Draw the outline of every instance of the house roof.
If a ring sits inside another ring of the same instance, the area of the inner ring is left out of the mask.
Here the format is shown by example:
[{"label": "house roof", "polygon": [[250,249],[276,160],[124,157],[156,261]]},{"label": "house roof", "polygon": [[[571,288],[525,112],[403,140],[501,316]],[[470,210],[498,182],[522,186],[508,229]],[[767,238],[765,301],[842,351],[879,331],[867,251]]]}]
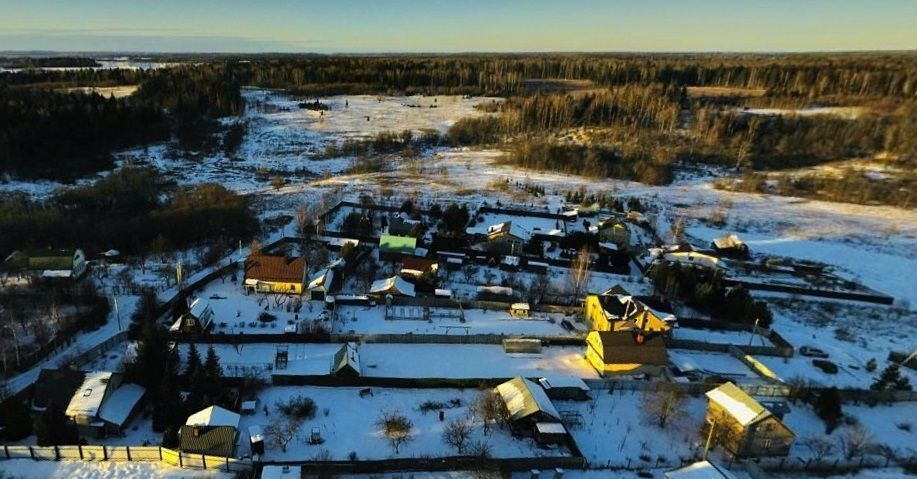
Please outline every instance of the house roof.
[{"label": "house roof", "polygon": [[771,413],[761,404],[734,384],[730,382],[726,382],[720,386],[706,393],[709,400],[719,405],[731,416],[743,426],[747,426],[754,423],[771,416]]},{"label": "house roof", "polygon": [[539,384],[546,390],[554,388],[572,388],[579,389],[583,391],[590,391],[589,386],[581,379],[575,376],[569,375],[557,375],[559,376],[543,377],[538,380]]},{"label": "house roof", "polygon": [[503,400],[510,413],[510,418],[514,421],[523,419],[539,412],[560,421],[560,416],[545,392],[540,386],[520,376],[496,386],[496,390]]},{"label": "house roof", "polygon": [[325,291],[329,290],[334,279],[334,269],[328,268],[323,270],[309,282],[307,289],[311,290],[319,288],[324,288]]},{"label": "house roof", "polygon": [[224,457],[232,457],[234,450],[237,432],[235,428],[230,426],[220,426],[204,429],[199,427],[188,425],[183,425],[179,431],[179,449],[182,451]]},{"label": "house roof", "polygon": [[371,284],[370,294],[379,294],[390,293],[413,297],[416,295],[414,285],[404,280],[398,276],[394,276],[389,278],[375,281]]},{"label": "house roof", "polygon": [[529,232],[525,229],[515,224],[511,221],[508,221],[496,224],[488,227],[487,232],[488,236],[493,237],[497,237],[506,234],[517,237],[522,240],[527,240],[529,237]]},{"label": "house roof", "polygon": [[108,422],[119,426],[123,426],[133,410],[140,401],[145,393],[145,388],[139,385],[129,383],[124,384],[113,392],[104,402],[99,412],[99,417]]},{"label": "house roof", "polygon": [[639,343],[639,335],[629,331],[594,331],[589,333],[590,339],[597,338],[601,348],[600,353],[605,364],[640,364],[660,366],[668,365],[668,357],[662,336],[652,334],[643,336],[643,342]]},{"label": "house roof", "polygon": [[300,479],[302,476],[301,466],[271,465],[265,465],[262,470],[261,479]]},{"label": "house roof", "polygon": [[28,268],[34,270],[71,270],[73,267],[73,262],[74,256],[78,250],[76,249],[32,249],[27,252],[28,260]]},{"label": "house roof", "polygon": [[196,318],[201,318],[209,307],[209,302],[198,298],[193,301],[189,309],[189,313]]},{"label": "house roof", "polygon": [[675,470],[669,471],[664,473],[665,479],[738,479],[735,475],[728,470],[711,462],[703,460]]},{"label": "house roof", "polygon": [[413,257],[406,257],[401,259],[401,272],[417,272],[422,273],[438,266],[438,261],[434,259]]},{"label": "house roof", "polygon": [[245,262],[245,278],[268,282],[302,283],[303,281],[306,269],[306,260],[302,257],[291,257],[264,255],[250,255]]},{"label": "house roof", "polygon": [[745,244],[736,234],[730,234],[728,235],[716,238],[712,241],[713,245],[718,249],[723,249],[738,248]]},{"label": "house roof", "polygon": [[92,417],[97,416],[105,398],[105,395],[111,381],[113,373],[109,371],[98,371],[87,373],[83,382],[73,395],[66,410],[66,415],[71,416],[84,415]]},{"label": "house roof", "polygon": [[225,409],[218,406],[211,406],[189,416],[186,422],[186,426],[226,426],[234,428],[238,427],[240,419],[240,415],[231,411]]},{"label": "house roof", "polygon": [[361,373],[360,358],[355,343],[347,343],[340,348],[334,355],[332,367],[332,375],[347,367],[349,367],[359,374]]},{"label": "house roof", "polygon": [[46,408],[52,403],[59,408],[66,408],[75,392],[83,383],[85,376],[85,372],[68,369],[42,369],[36,382],[32,394],[32,406],[38,408]]},{"label": "house roof", "polygon": [[381,252],[412,253],[416,247],[416,238],[411,237],[382,234],[380,238],[379,248]]}]

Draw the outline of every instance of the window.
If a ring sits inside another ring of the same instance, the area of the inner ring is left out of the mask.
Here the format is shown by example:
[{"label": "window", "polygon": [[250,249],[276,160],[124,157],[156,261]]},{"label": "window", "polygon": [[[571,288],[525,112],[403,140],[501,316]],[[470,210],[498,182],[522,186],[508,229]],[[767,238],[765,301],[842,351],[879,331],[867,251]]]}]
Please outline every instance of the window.
[{"label": "window", "polygon": [[86,388],[88,389],[84,390],[83,397],[89,397],[92,393],[92,389],[90,388]]}]

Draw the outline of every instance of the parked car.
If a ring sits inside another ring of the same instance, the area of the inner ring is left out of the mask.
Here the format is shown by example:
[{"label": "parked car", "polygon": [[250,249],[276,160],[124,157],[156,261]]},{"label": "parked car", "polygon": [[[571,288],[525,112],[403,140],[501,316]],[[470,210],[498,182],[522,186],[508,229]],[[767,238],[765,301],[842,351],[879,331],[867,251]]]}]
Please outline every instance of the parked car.
[{"label": "parked car", "polygon": [[811,346],[803,346],[798,350],[803,356],[821,358],[828,358],[829,354],[822,350],[818,348]]},{"label": "parked car", "polygon": [[813,359],[812,364],[820,369],[824,372],[830,374],[836,374],[839,370],[838,366],[834,363],[830,361],[822,359]]}]

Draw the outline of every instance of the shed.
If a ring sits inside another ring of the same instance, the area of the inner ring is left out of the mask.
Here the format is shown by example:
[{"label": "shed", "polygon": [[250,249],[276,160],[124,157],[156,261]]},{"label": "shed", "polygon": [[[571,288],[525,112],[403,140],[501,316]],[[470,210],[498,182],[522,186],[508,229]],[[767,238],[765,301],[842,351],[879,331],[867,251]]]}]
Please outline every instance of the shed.
[{"label": "shed", "polygon": [[577,377],[564,375],[562,376],[542,377],[538,381],[543,388],[550,399],[555,400],[589,400],[588,392],[590,391],[589,386],[581,379]]},{"label": "shed", "polygon": [[508,411],[512,429],[516,432],[522,432],[532,434],[537,422],[560,422],[561,418],[559,414],[545,392],[540,386],[529,380],[520,376],[496,386],[496,390]]},{"label": "shed", "polygon": [[238,414],[216,406],[211,406],[189,416],[186,422],[179,431],[179,449],[184,452],[210,455],[222,457],[230,457],[234,456],[240,418]]},{"label": "shed", "polygon": [[145,388],[136,384],[128,383],[122,385],[118,388],[103,402],[98,416],[107,423],[111,424],[119,430],[123,430],[129,421],[137,412],[139,406],[146,392]]},{"label": "shed", "polygon": [[355,343],[347,343],[338,350],[333,357],[331,368],[331,375],[341,377],[357,377],[361,375],[361,370],[359,353]]},{"label": "shed", "polygon": [[389,278],[375,281],[372,284],[369,293],[375,295],[384,295],[389,294],[394,295],[414,297],[416,295],[414,285],[404,280],[398,276],[394,276]]},{"label": "shed", "polygon": [[528,318],[530,315],[530,305],[527,303],[513,303],[510,307],[509,314],[510,312],[510,316],[518,318]]},{"label": "shed", "polygon": [[559,422],[536,422],[534,430],[534,438],[536,442],[543,445],[560,444],[566,442],[567,432],[563,424]]}]

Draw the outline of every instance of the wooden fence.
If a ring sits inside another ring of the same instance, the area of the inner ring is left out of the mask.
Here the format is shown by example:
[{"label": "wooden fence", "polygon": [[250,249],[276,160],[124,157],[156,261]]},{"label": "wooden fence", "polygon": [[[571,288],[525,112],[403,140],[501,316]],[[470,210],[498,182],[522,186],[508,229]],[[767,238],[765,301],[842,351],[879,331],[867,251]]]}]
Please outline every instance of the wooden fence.
[{"label": "wooden fence", "polygon": [[12,446],[4,445],[0,460],[21,459],[44,460],[135,462],[160,462],[179,467],[197,469],[211,469],[229,472],[235,472],[252,469],[252,461],[190,453],[154,446],[115,446],[93,445],[55,446],[44,447],[36,446]]}]

